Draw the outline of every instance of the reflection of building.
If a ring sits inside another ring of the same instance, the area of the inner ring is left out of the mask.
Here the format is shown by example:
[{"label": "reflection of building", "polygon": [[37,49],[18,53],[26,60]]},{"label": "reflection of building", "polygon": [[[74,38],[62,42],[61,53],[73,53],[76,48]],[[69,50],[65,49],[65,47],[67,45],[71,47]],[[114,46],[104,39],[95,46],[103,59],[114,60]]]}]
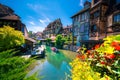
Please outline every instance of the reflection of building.
[{"label": "reflection of building", "polygon": [[84,3],[84,8],[74,15],[72,16],[73,22],[73,36],[77,38],[77,46],[80,46],[83,41],[85,40],[89,40],[89,34],[90,20],[89,21],[90,16],[89,11],[90,13],[90,7],[91,3],[87,1]]},{"label": "reflection of building", "polygon": [[0,4],[0,27],[3,27],[3,25],[9,26],[15,28],[13,29],[18,30],[24,33],[22,34],[25,36],[26,44],[23,46],[30,49],[31,51],[33,48],[34,41],[35,43],[36,41],[28,37],[28,32],[26,27],[25,24],[22,23],[19,16],[15,14],[13,10],[7,6]]},{"label": "reflection of building", "polygon": [[52,22],[49,24],[48,25],[43,32],[44,38],[50,38],[52,36],[56,36],[57,34],[61,34],[62,32],[61,33],[62,28],[62,24],[60,19],[56,19],[56,20]]}]

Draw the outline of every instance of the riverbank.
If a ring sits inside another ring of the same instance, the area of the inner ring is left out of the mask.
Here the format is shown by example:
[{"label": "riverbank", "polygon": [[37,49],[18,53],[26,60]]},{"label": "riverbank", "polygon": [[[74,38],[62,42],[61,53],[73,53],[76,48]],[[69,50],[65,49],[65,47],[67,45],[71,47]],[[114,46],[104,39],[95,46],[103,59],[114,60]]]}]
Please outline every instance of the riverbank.
[{"label": "riverbank", "polygon": [[66,50],[64,50],[60,49],[59,51],[61,52],[66,56],[71,59],[75,59],[75,58],[77,54],[77,53],[72,51]]}]

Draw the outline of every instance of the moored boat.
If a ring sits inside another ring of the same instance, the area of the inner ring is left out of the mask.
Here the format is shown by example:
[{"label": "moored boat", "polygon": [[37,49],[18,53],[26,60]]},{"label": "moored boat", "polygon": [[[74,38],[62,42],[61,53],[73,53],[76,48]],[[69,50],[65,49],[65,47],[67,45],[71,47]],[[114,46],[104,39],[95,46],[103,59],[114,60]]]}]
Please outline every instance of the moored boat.
[{"label": "moored boat", "polygon": [[51,50],[54,52],[58,52],[58,49],[56,47],[52,47]]}]

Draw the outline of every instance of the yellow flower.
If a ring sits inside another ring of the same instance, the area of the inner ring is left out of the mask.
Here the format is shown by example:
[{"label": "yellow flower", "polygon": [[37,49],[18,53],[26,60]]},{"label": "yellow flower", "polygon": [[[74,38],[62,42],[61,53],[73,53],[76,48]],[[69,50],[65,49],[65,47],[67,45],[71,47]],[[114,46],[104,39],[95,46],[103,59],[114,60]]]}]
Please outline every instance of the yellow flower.
[{"label": "yellow flower", "polygon": [[87,80],[94,80],[89,74]]},{"label": "yellow flower", "polygon": [[106,46],[105,49],[104,53],[105,52],[107,54],[113,54],[114,52],[114,48],[110,46]]}]

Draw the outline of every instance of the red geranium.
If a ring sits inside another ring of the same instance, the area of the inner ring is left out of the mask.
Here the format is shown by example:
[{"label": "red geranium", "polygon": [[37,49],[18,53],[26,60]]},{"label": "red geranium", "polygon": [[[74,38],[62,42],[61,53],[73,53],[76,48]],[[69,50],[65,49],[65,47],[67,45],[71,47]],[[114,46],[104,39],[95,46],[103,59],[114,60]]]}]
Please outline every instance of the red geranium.
[{"label": "red geranium", "polygon": [[100,44],[96,44],[98,45],[95,45],[95,49],[98,49],[100,46]]},{"label": "red geranium", "polygon": [[87,50],[87,54],[90,54],[91,50]]},{"label": "red geranium", "polygon": [[115,48],[115,50],[120,50],[120,43],[119,42],[115,42],[115,41],[111,43],[111,46]]},{"label": "red geranium", "polygon": [[114,40],[111,44],[112,48],[113,47],[119,46],[120,43],[115,41]]},{"label": "red geranium", "polygon": [[100,63],[104,65],[105,64],[107,63],[103,61],[101,62]]},{"label": "red geranium", "polygon": [[80,56],[82,55],[78,54],[77,53],[76,58],[80,58]]},{"label": "red geranium", "polygon": [[113,54],[108,54],[110,55],[106,55],[105,58],[108,59],[114,59],[116,56]]},{"label": "red geranium", "polygon": [[76,57],[82,60],[86,59],[85,58],[85,55],[81,54],[78,54]]}]

